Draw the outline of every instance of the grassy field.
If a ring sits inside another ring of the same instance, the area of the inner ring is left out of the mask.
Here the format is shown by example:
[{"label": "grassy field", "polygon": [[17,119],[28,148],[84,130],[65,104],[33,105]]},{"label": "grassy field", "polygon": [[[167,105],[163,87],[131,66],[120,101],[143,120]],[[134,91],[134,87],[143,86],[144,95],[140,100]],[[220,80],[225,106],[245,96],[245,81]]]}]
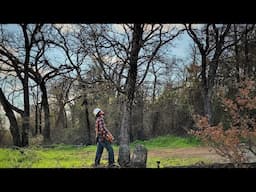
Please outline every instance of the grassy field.
[{"label": "grassy field", "polygon": [[[25,149],[19,150],[15,149],[1,148],[0,151],[0,168],[91,168],[94,161],[96,146],[77,146],[61,145],[57,145],[53,148],[31,147]],[[171,136],[166,136],[160,137],[150,140],[146,141],[136,141],[131,144],[131,152],[136,144],[142,144],[146,146],[148,150],[148,155],[147,168],[156,168],[156,161],[161,161],[161,167],[169,166],[182,165],[188,165],[193,164],[197,162],[207,160],[202,158],[188,157],[181,157],[169,156],[164,153],[160,153],[161,150],[167,150],[183,148],[196,147],[200,146],[200,142],[194,138],[183,138]],[[107,152],[108,151],[104,150],[101,162],[103,165],[107,163]],[[117,161],[118,153],[118,146],[114,145],[115,159]]]},{"label": "grassy field", "polygon": [[173,136],[169,135],[170,136],[161,136],[150,140],[142,141],[134,141],[131,145],[131,147],[133,147],[137,144],[142,144],[147,147],[146,148],[150,149],[161,148],[177,148],[194,147],[199,146],[201,145],[200,141],[193,137],[189,137],[185,138]]}]

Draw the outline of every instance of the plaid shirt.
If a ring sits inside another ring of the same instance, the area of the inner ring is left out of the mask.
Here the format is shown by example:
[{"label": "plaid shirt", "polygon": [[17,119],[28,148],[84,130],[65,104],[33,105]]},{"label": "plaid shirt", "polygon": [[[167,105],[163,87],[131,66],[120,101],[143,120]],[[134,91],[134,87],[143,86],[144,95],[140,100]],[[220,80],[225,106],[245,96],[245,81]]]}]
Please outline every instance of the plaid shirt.
[{"label": "plaid shirt", "polygon": [[98,136],[98,137],[101,142],[106,140],[107,130],[106,131],[104,120],[102,115],[98,116],[100,117],[97,117],[95,126],[96,136]]}]

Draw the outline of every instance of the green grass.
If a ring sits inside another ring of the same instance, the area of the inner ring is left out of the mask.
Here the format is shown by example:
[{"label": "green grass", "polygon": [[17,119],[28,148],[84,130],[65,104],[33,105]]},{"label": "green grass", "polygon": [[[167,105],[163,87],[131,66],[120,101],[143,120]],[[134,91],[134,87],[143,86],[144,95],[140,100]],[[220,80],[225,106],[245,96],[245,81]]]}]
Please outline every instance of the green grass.
[{"label": "green grass", "polygon": [[194,137],[189,137],[183,138],[185,137],[180,137],[169,135],[165,136],[161,136],[150,140],[143,141],[139,141],[139,140],[132,143],[131,146],[133,147],[137,144],[142,144],[148,148],[150,149],[157,148],[179,148],[192,147],[196,147],[202,145],[202,144],[199,140]]},{"label": "green grass", "polygon": [[[96,148],[95,145],[85,147],[85,146],[78,147],[70,145],[65,145],[56,145],[52,148],[31,147],[24,149],[19,150],[15,149],[5,148],[0,148],[0,168],[91,168],[94,161]],[[200,145],[199,141],[191,137],[187,138],[183,138],[171,136],[163,136],[165,137],[160,137],[146,141],[136,141],[131,144],[132,150],[136,144],[143,144],[150,150],[156,150],[162,148],[174,148],[195,147]],[[183,158],[157,157],[149,157],[147,163],[147,167],[152,168],[156,168],[157,166],[156,161],[161,161],[160,167],[179,165],[187,165],[192,164],[204,159],[192,158]],[[107,152],[108,151],[104,150],[101,162],[103,164],[107,164]],[[114,145],[115,160],[117,160],[118,154],[118,146]]]},{"label": "green grass", "polygon": [[192,157],[193,158],[180,158],[176,157],[170,158],[152,157],[148,159],[147,164],[147,168],[157,168],[157,161],[160,161],[160,168],[163,168],[171,166],[186,166],[194,164],[198,162],[202,161],[206,163],[210,163],[208,159]]}]

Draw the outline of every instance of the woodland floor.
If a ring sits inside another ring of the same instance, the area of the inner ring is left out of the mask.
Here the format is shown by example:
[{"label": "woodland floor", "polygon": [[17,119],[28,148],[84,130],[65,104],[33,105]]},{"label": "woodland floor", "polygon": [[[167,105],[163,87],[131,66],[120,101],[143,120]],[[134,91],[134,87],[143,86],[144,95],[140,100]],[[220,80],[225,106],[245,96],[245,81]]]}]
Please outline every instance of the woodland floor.
[{"label": "woodland floor", "polygon": [[149,150],[148,155],[149,158],[158,156],[159,157],[168,157],[187,158],[202,158],[207,159],[212,162],[223,163],[227,161],[222,157],[217,154],[211,148],[207,147],[190,147],[188,148],[182,148],[172,149],[174,148],[153,149]]}]

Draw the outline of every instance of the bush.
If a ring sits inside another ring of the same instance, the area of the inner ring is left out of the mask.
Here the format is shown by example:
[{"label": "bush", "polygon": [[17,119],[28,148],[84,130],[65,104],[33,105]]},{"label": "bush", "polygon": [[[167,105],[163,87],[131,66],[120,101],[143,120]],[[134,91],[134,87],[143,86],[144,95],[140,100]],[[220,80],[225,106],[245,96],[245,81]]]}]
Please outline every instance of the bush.
[{"label": "bush", "polygon": [[215,149],[218,154],[229,159],[233,163],[236,165],[247,162],[248,160],[247,155],[248,151],[256,156],[256,152],[254,149],[255,146],[256,130],[255,110],[256,110],[255,82],[250,80],[245,80],[239,85],[238,92],[234,99],[224,98],[223,93],[219,94],[221,100],[225,111],[229,115],[230,119],[229,125],[227,129],[224,127],[222,122],[214,126],[209,123],[208,117],[197,115],[194,116],[194,119],[199,130],[191,131],[190,133],[198,137],[207,144]]}]

